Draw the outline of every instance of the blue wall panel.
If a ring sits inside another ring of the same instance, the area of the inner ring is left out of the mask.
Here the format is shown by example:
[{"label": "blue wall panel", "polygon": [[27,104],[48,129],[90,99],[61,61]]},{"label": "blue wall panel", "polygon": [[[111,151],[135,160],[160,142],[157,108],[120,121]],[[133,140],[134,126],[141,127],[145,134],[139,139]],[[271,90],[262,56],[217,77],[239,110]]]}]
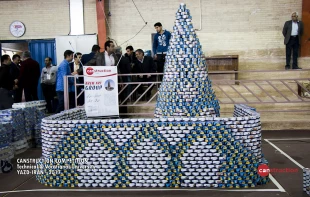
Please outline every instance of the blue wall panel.
[{"label": "blue wall panel", "polygon": [[[56,54],[55,39],[51,39],[53,40],[31,40],[29,43],[29,51],[31,52],[32,56],[33,59],[37,61],[40,65],[40,73],[45,65],[44,60],[47,57],[51,57],[53,61],[52,61],[55,66],[56,62]],[[40,83],[40,81],[39,80],[38,91],[38,96],[40,100],[44,98]]]}]

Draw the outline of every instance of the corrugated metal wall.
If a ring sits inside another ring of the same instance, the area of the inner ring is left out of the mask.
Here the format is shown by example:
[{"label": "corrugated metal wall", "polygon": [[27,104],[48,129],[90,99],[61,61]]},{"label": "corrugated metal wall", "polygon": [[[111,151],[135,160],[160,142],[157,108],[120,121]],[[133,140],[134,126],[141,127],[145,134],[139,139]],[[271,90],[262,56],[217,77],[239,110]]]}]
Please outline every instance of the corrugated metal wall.
[{"label": "corrugated metal wall", "polygon": [[[46,57],[51,57],[53,61],[52,61],[54,65],[55,65],[57,61],[56,58],[56,52],[55,39],[51,39],[53,40],[31,40],[29,43],[29,50],[31,53],[33,59],[37,61],[40,65],[40,71],[42,71],[42,69],[45,65],[44,60]],[[43,93],[41,87],[40,83],[39,81],[38,90],[38,95],[39,99],[44,99]]]}]

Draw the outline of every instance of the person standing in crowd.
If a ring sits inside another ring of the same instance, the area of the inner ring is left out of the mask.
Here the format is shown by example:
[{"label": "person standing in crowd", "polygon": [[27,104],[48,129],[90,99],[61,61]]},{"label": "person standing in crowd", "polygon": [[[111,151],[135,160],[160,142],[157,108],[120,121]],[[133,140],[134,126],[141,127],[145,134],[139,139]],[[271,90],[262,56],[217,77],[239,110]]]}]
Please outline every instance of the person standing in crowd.
[{"label": "person standing in crowd", "polygon": [[[113,42],[114,41],[106,41],[105,44],[105,50],[106,51],[95,54],[93,58],[85,65],[88,66],[117,66],[119,60],[116,55],[115,52],[115,46]],[[122,78],[120,77],[118,77],[118,82],[122,82]],[[117,71],[118,69],[118,73],[120,73],[119,68],[118,66]]]},{"label": "person standing in crowd", "polygon": [[286,21],[284,25],[282,33],[283,33],[284,39],[284,43],[286,46],[286,64],[285,68],[286,70],[290,69],[291,53],[292,49],[293,51],[293,64],[292,68],[295,69],[300,69],[302,68],[298,67],[298,62],[297,60],[301,41],[301,37],[303,33],[303,24],[302,22],[298,20],[298,12],[293,12],[291,16],[293,20]]},{"label": "person standing in crowd", "polygon": [[[64,53],[64,59],[60,64],[58,67],[56,81],[56,91],[58,99],[58,106],[56,112],[57,113],[58,113],[64,110],[64,76],[70,76],[71,74],[71,72],[69,64],[73,59],[73,56],[74,52],[70,50],[66,50]],[[75,104],[74,99],[74,78],[70,77],[68,79],[69,102],[70,108],[74,108]]]},{"label": "person standing in crowd", "polygon": [[[74,54],[74,61],[70,63],[69,64],[72,74],[73,75],[83,75],[83,67],[81,63],[81,61],[82,53],[78,52]],[[79,106],[83,106],[84,104],[84,93],[83,93],[78,97],[77,104]],[[76,83],[80,84],[84,83],[84,78],[82,77],[77,77],[76,79]],[[78,96],[83,89],[83,86],[77,86],[77,94]]]},{"label": "person standing in crowd", "polygon": [[[18,79],[20,72],[20,59],[21,59],[19,55],[18,54],[14,54],[16,55],[13,55],[12,59],[11,70],[11,74],[16,82],[18,81]],[[22,101],[22,95],[23,89],[20,87],[19,87],[14,90],[14,103],[18,103]]]},{"label": "person standing in crowd", "polygon": [[[165,30],[163,30],[162,25],[160,22],[158,22],[154,24],[154,28],[155,27],[157,33],[155,34],[153,42],[153,46],[154,60],[158,61],[157,62],[157,72],[159,73],[163,73],[164,69],[165,60],[166,54],[168,50],[169,42],[170,42],[171,34],[169,31]],[[160,82],[161,81],[162,81],[163,76],[161,74],[159,77]]]},{"label": "person standing in crowd", "polygon": [[[135,64],[136,64],[137,60],[134,50],[135,49],[131,46],[127,46],[126,49],[125,57],[129,59],[131,67],[131,71],[133,69]],[[131,93],[132,89],[132,85],[130,84],[128,84],[127,88],[128,96]],[[133,76],[128,76],[127,78],[127,82],[132,82],[133,80]]]},{"label": "person standing in crowd", "polygon": [[45,60],[45,66],[42,70],[41,75],[41,85],[44,97],[47,104],[47,109],[49,113],[53,113],[53,106],[55,105],[54,98],[56,95],[56,85],[57,67],[52,65],[52,58],[48,57],[46,57]]},{"label": "person standing in crowd", "polygon": [[[131,65],[129,59],[123,56],[122,53],[122,48],[120,47],[116,47],[115,49],[115,53],[118,59],[120,59],[119,62],[118,69],[119,67],[120,74],[127,74],[131,73]],[[124,104],[126,105],[128,100],[127,98],[126,102],[125,100],[128,96],[131,93],[129,92],[128,91],[128,86],[121,92],[119,101],[121,102],[125,101]],[[129,76],[123,76],[121,77],[123,82],[129,82]],[[127,113],[127,107],[120,107],[120,113]],[[124,118],[128,116],[123,116]]]},{"label": "person standing in crowd", "polygon": [[[138,49],[135,53],[138,61],[137,62],[134,67],[133,72],[136,73],[155,73],[156,71],[156,67],[154,63],[153,58],[149,56],[144,56],[144,52],[142,49]],[[137,81],[140,82],[149,82],[154,81],[154,76],[148,75],[140,75],[137,77]],[[153,85],[146,94],[148,100],[150,99],[152,88],[153,90],[154,85]],[[139,95],[140,94],[143,94],[143,88],[141,85],[138,90]],[[149,84],[148,83],[147,88],[151,85]]]},{"label": "person standing in crowd", "polygon": [[91,60],[87,63],[84,65],[91,66],[116,66],[118,62],[118,59],[115,54],[115,46],[113,42],[114,41],[109,41],[105,42],[105,50],[104,52],[96,53]]},{"label": "person standing in crowd", "polygon": [[31,58],[31,54],[29,51],[25,51],[22,56],[23,58],[23,62],[22,60],[21,65],[20,74],[18,80],[18,86],[24,89],[25,99],[28,103],[30,101],[38,100],[37,89],[40,76],[40,67],[39,63]]},{"label": "person standing in crowd", "polygon": [[100,53],[100,46],[98,45],[93,45],[91,53],[87,54],[84,54],[81,59],[82,64],[85,65],[97,54]]},{"label": "person standing in crowd", "polygon": [[12,91],[15,86],[16,89],[16,84],[14,87],[15,81],[14,83],[14,78],[11,74],[10,69],[11,71],[11,59],[9,55],[4,55],[1,57],[0,76],[0,110],[2,110],[12,108],[12,106],[14,102],[13,96],[13,92]]},{"label": "person standing in crowd", "polygon": [[79,74],[79,72],[78,72],[81,68],[82,66],[81,61],[82,53],[78,52],[77,51],[74,55],[74,57],[73,62],[70,62],[69,64],[71,72],[75,74]]},{"label": "person standing in crowd", "polygon": [[131,66],[131,68],[133,68],[135,63],[136,63],[137,59],[134,52],[134,48],[131,46],[127,46],[126,48],[126,52],[125,57],[129,59]]}]

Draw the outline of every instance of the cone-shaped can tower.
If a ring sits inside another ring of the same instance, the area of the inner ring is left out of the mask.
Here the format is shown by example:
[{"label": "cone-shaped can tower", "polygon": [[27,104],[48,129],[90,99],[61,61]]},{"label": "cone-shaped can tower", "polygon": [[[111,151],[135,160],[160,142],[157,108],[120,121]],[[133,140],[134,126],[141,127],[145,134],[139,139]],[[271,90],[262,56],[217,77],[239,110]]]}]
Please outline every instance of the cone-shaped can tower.
[{"label": "cone-shaped can tower", "polygon": [[192,24],[192,18],[188,9],[186,9],[186,5],[182,3],[177,11],[175,23],[171,37],[165,63],[164,74],[163,80],[160,86],[155,111],[155,117],[173,117],[186,116],[190,117],[203,116],[219,116],[219,104],[212,88],[211,81],[208,77],[207,65],[203,54],[201,45]]}]

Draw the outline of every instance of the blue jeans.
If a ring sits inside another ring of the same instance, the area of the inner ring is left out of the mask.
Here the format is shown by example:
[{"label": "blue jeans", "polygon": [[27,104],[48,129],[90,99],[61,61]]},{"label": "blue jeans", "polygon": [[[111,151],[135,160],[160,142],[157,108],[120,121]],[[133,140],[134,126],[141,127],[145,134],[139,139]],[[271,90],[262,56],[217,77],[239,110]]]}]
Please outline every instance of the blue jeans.
[{"label": "blue jeans", "polygon": [[61,113],[59,112],[64,111],[64,92],[62,91],[58,91],[56,92],[57,94],[58,102],[58,106],[56,112],[57,113]]},{"label": "blue jeans", "polygon": [[[61,113],[59,112],[64,111],[64,92],[62,91],[57,91],[56,94],[57,92],[58,102],[58,106],[56,112],[57,113]],[[75,93],[73,92],[69,92],[69,106],[70,110],[71,108],[75,108]]]}]

